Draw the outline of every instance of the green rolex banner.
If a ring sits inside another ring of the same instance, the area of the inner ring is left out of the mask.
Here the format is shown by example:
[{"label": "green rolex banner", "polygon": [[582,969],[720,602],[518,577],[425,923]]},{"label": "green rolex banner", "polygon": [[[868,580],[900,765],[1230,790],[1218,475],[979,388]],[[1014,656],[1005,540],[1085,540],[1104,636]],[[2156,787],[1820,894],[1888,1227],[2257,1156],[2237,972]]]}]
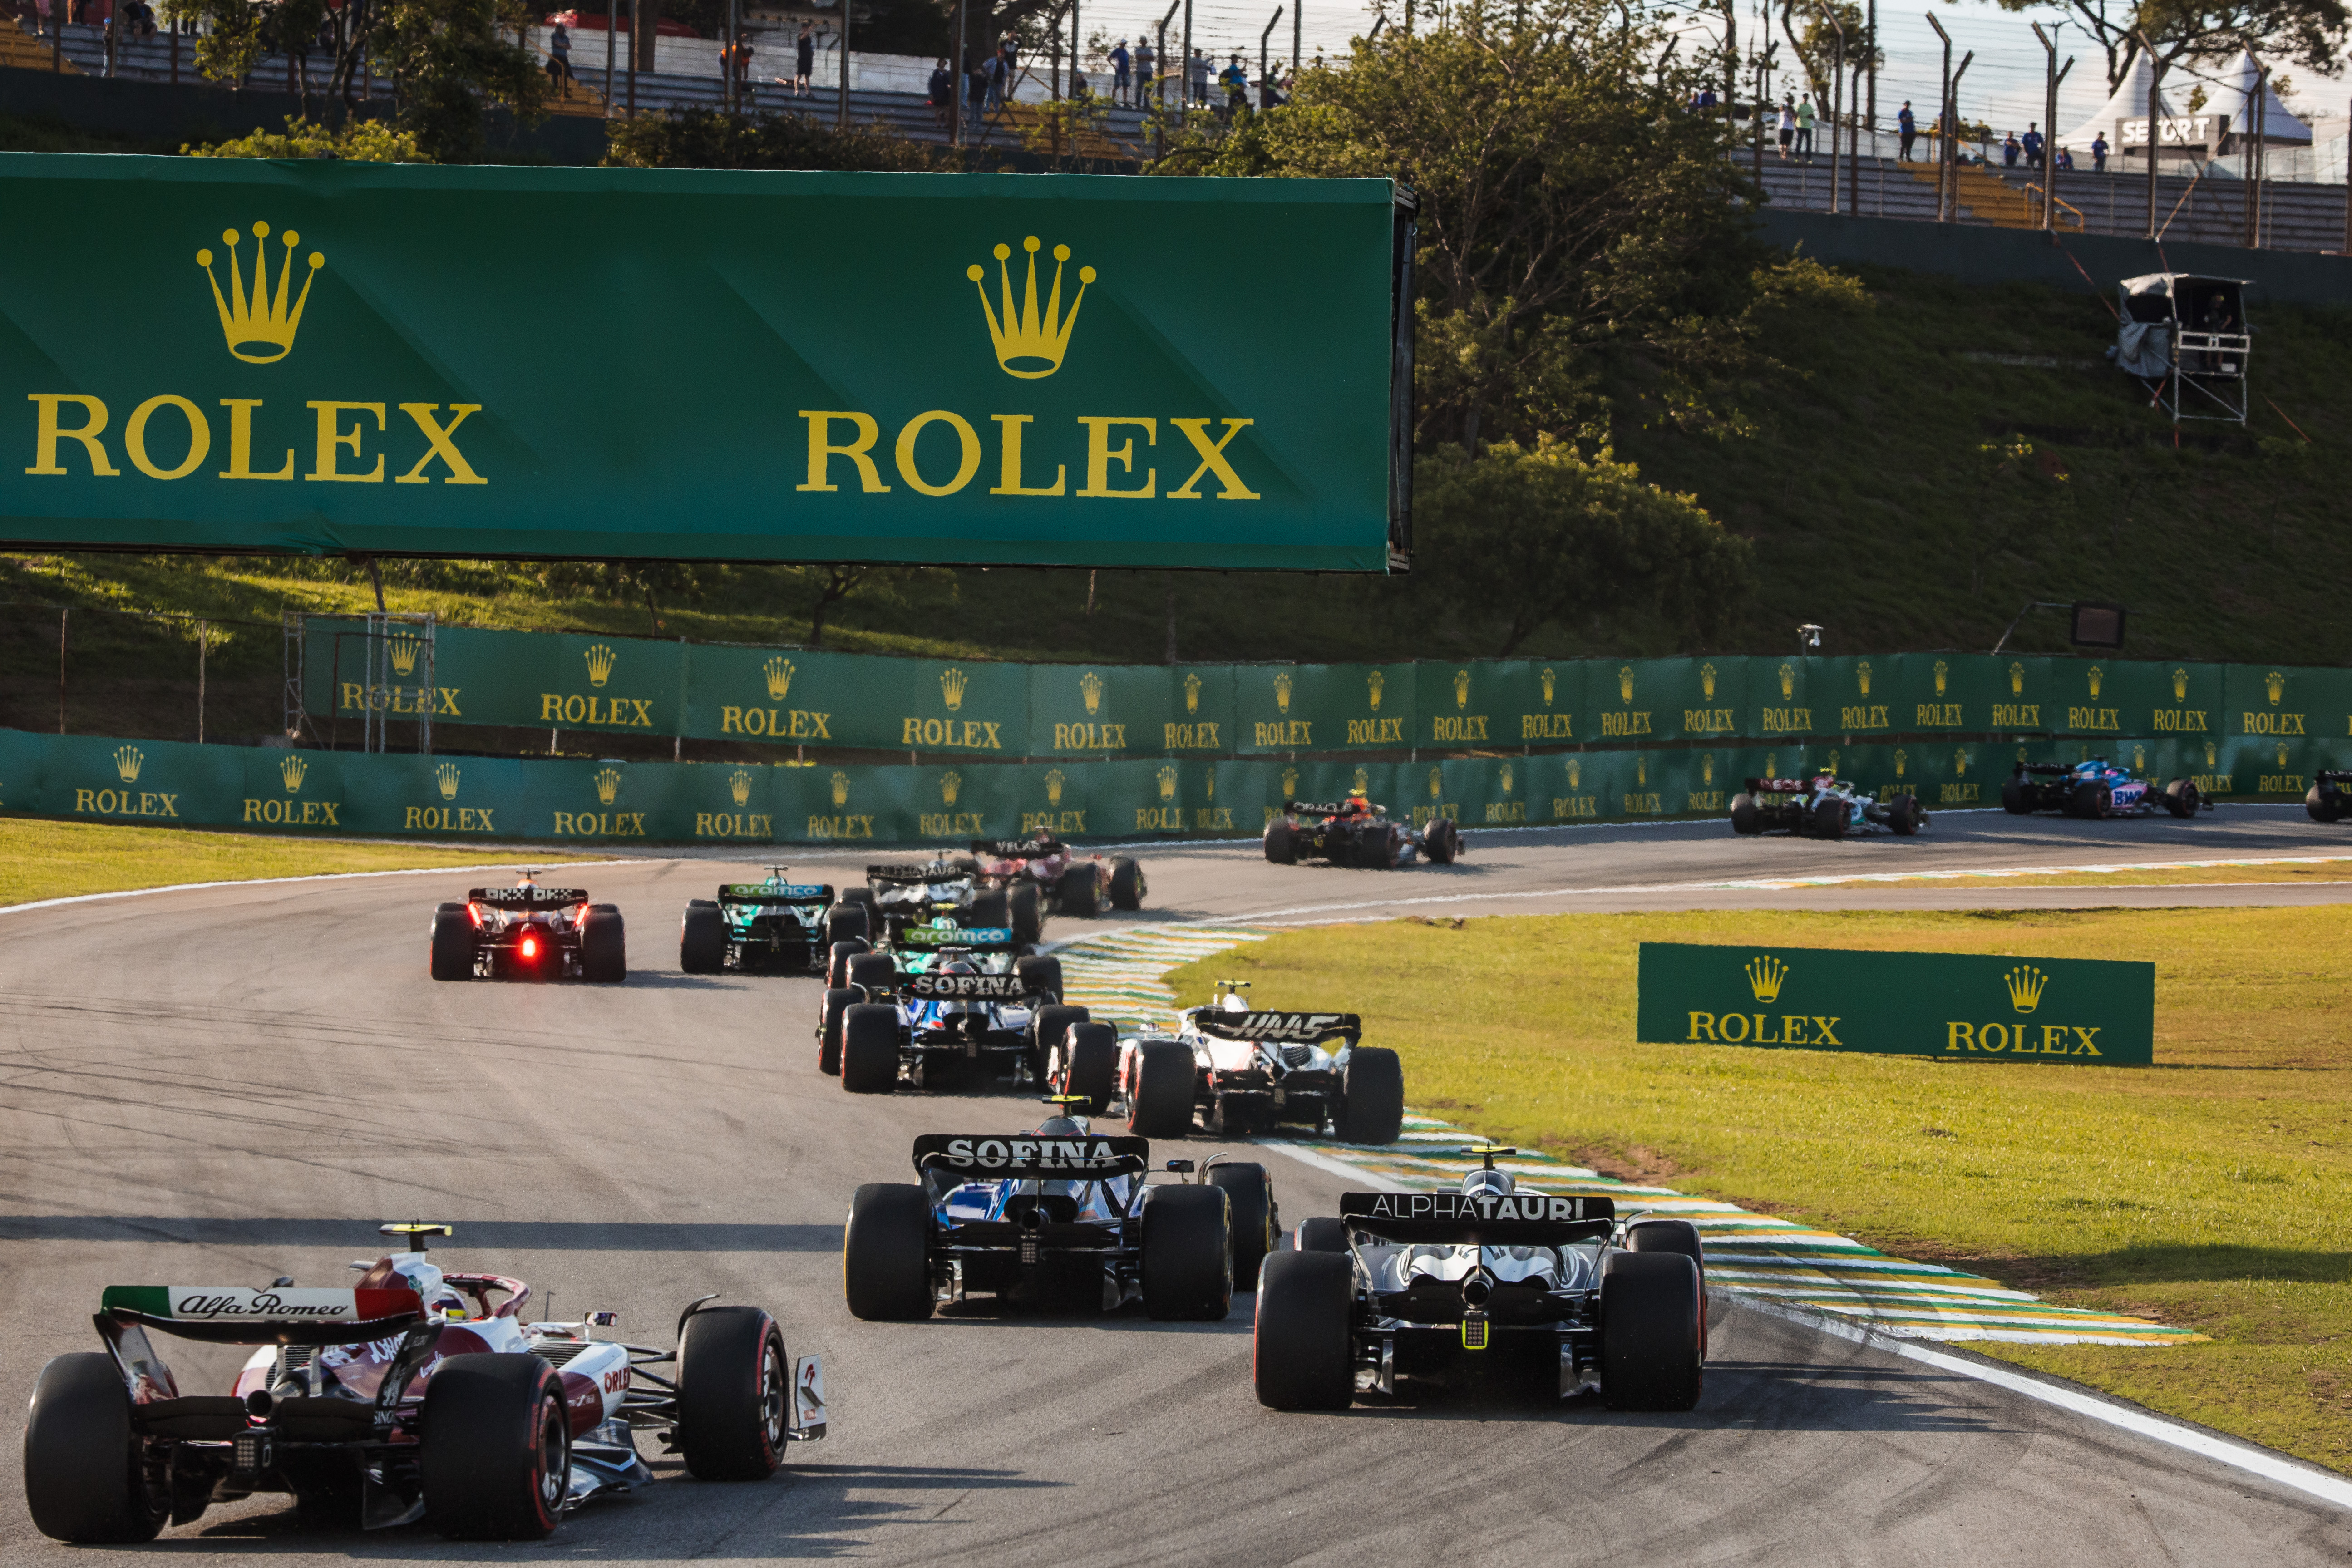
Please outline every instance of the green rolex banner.
[{"label": "green rolex banner", "polygon": [[1644,942],[1638,952],[1637,1039],[1651,1043],[1706,1044],[1925,1056],[1948,1060],[2063,1062],[2075,1065],[2147,1065],[2152,1062],[2154,963],[2140,962]]}]

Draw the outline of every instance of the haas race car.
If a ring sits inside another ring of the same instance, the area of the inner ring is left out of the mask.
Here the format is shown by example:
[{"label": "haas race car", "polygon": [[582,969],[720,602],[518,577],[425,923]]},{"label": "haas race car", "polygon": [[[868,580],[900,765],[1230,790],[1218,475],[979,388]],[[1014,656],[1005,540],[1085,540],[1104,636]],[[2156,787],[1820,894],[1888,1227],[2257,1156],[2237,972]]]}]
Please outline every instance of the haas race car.
[{"label": "haas race car", "polygon": [[1237,1278],[1247,1289],[1280,1231],[1271,1188],[1262,1165],[1216,1162],[1197,1173],[1190,1159],[1166,1163],[1177,1183],[1148,1184],[1149,1144],[1143,1138],[1097,1136],[1082,1117],[1063,1114],[1024,1134],[923,1135],[913,1145],[916,1183],[864,1184],[856,1190],[845,1229],[843,1272],[848,1308],[862,1320],[919,1320],[979,1292],[1023,1303],[1065,1302],[1114,1311],[1137,1301],[1156,1320],[1220,1321],[1227,1317]]},{"label": "haas race car", "polygon": [[963,1066],[1035,1078],[1036,1023],[1041,1013],[1053,1013],[1063,991],[1060,961],[1053,956],[1020,954],[1011,930],[962,927],[941,916],[932,925],[903,929],[895,952],[861,952],[858,942],[839,943],[835,957],[837,982],[823,994],[818,1028],[818,1068],[854,1093],[886,1093],[900,1086],[923,1089],[929,1079]]},{"label": "haas race car", "polygon": [[1594,1385],[1608,1406],[1636,1411],[1688,1411],[1700,1398],[1706,1339],[1704,1264],[1696,1226],[1683,1219],[1616,1216],[1611,1198],[1528,1193],[1493,1162],[1510,1149],[1482,1147],[1483,1165],[1465,1175],[1458,1192],[1343,1193],[1338,1216],[1308,1219],[1298,1226],[1295,1249],[1268,1257],[1262,1271],[1255,1323],[1254,1381],[1260,1403],[1279,1410],[1343,1410],[1360,1396],[1393,1396],[1399,1377],[1455,1378],[1481,1373],[1566,1398]]},{"label": "haas race car", "polygon": [[680,967],[687,973],[718,973],[730,969],[744,973],[798,973],[824,971],[833,942],[866,939],[869,931],[867,913],[858,903],[835,904],[831,885],[791,883],[782,867],[775,867],[764,882],[721,884],[716,899],[689,900],[681,925]]},{"label": "haas race car", "polygon": [[2001,805],[2010,814],[2023,815],[2053,810],[2074,817],[2095,818],[2150,816],[2160,807],[2174,818],[2193,818],[2200,808],[2212,809],[2191,779],[2175,778],[2158,791],[2153,783],[2104,759],[2090,759],[2075,764],[2021,763],[2001,787]]},{"label": "haas race car", "polygon": [[1927,826],[1929,815],[1909,793],[1891,795],[1883,803],[1826,772],[1808,779],[1751,778],[1729,804],[1729,821],[1736,834],[1755,835],[1769,831],[1790,831],[1803,837],[1831,839],[1883,830],[1902,837],[1915,836]]},{"label": "haas race car", "polygon": [[615,905],[590,903],[584,889],[539,887],[535,872],[524,871],[513,889],[470,889],[466,901],[439,903],[431,924],[430,973],[435,981],[461,981],[478,977],[536,980],[575,979],[616,984],[626,978],[625,924]]},{"label": "haas race car", "polygon": [[972,842],[969,862],[982,886],[1013,890],[1028,885],[1037,888],[1041,905],[1058,914],[1091,919],[1107,907],[1124,912],[1141,909],[1147,891],[1147,881],[1139,862],[1131,858],[1077,857],[1068,846],[1041,828],[1033,838]]},{"label": "haas race car", "polygon": [[[616,1315],[599,1311],[578,1322],[523,1321],[528,1286],[501,1275],[446,1272],[426,1258],[425,1241],[448,1226],[385,1225],[409,1249],[352,1267],[362,1275],[350,1289],[224,1286],[108,1287],[95,1319],[104,1351],[57,1356],[43,1368],[32,1398],[22,1449],[27,1501],[35,1525],[52,1539],[82,1543],[134,1543],[253,1493],[291,1494],[306,1521],[327,1527],[382,1529],[419,1521],[453,1539],[522,1540],[546,1538],[575,1504],[654,1481],[634,1442],[647,1428],[700,1480],[761,1480],[780,1467],[787,1442],[822,1438],[826,1419],[818,1359],[789,1360],[777,1321],[759,1307],[688,1305],[671,1351],[595,1337]],[[257,1347],[225,1394],[184,1393],[151,1340],[151,1331],[200,1342]]]},{"label": "haas race car", "polygon": [[1286,802],[1281,813],[1267,825],[1262,843],[1267,861],[1287,866],[1304,859],[1323,859],[1335,866],[1373,868],[1402,868],[1422,857],[1437,865],[1452,864],[1464,851],[1458,826],[1450,818],[1437,817],[1418,830],[1389,818],[1385,809],[1357,792],[1342,802],[1328,804]]}]

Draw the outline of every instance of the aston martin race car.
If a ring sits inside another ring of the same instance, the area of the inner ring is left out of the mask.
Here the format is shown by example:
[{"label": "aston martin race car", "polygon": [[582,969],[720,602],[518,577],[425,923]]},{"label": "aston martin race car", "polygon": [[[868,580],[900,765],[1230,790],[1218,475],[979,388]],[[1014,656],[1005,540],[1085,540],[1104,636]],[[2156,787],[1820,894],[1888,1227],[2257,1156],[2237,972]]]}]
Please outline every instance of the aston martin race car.
[{"label": "aston martin race car", "polygon": [[1359,793],[1341,802],[1320,804],[1288,801],[1265,828],[1262,845],[1266,860],[1286,866],[1303,859],[1324,859],[1336,866],[1377,868],[1400,868],[1423,857],[1436,865],[1451,864],[1464,850],[1458,826],[1450,818],[1437,817],[1417,830],[1388,817],[1385,807],[1371,803]]},{"label": "aston martin race car", "polygon": [[2315,773],[2305,797],[2307,814],[2315,821],[2332,823],[2352,814],[2352,772],[2328,770]]},{"label": "aston martin race car", "polygon": [[964,928],[941,916],[933,924],[902,930],[897,952],[846,954],[840,986],[828,988],[822,998],[818,1028],[818,1068],[854,1093],[886,1093],[900,1086],[919,1089],[951,1067],[974,1067],[1017,1079],[1034,1068],[1038,1016],[1061,999],[1060,960],[1048,955],[1022,955],[1010,929]]},{"label": "aston martin race car", "polygon": [[1832,838],[1882,830],[1902,837],[1915,836],[1927,826],[1929,816],[1912,794],[1895,794],[1882,803],[1826,772],[1806,779],[1749,778],[1729,804],[1729,821],[1736,834],[1750,835],[1786,830],[1804,837]]},{"label": "aston martin race car", "polygon": [[[982,887],[1002,887],[1011,892],[1027,885],[1038,889],[1040,906],[1056,913],[1091,919],[1106,906],[1126,912],[1140,909],[1148,889],[1140,862],[1129,858],[1079,857],[1066,844],[1041,828],[1033,838],[971,842],[972,861]],[[1018,910],[1013,924],[1020,929]]]},{"label": "aston martin race car", "polygon": [[1013,930],[1024,946],[1035,943],[1043,930],[1043,914],[1035,887],[982,887],[977,864],[967,858],[958,861],[938,859],[926,863],[877,864],[866,867],[866,887],[843,889],[844,901],[862,906],[868,914],[871,944],[877,949],[891,949],[909,926],[930,926],[942,918],[971,928]]},{"label": "aston martin race car", "polygon": [[764,882],[721,884],[715,900],[690,900],[681,922],[680,967],[687,973],[717,973],[730,969],[745,973],[806,973],[825,970],[833,942],[867,938],[869,929],[866,910],[856,903],[836,904],[831,885],[792,883],[782,867],[775,867]]},{"label": "aston martin race car", "polygon": [[1276,1410],[1346,1409],[1359,1396],[1393,1396],[1400,1377],[1507,1380],[1565,1398],[1595,1384],[1605,1404],[1622,1410],[1688,1411],[1701,1396],[1706,1335],[1704,1261],[1696,1227],[1685,1220],[1636,1216],[1620,1221],[1610,1198],[1526,1193],[1494,1159],[1516,1151],[1487,1147],[1457,1192],[1343,1193],[1338,1215],[1301,1223],[1293,1250],[1268,1257],[1262,1269],[1255,1328],[1253,1376],[1259,1402]]},{"label": "aston martin race car", "polygon": [[2001,804],[2006,812],[2020,815],[2055,810],[2074,817],[2091,818],[2150,816],[2160,807],[2175,818],[2193,818],[2200,808],[2212,809],[2192,780],[2176,777],[2158,790],[2153,783],[2104,759],[2090,759],[2075,764],[2020,763],[2001,788]]},{"label": "aston martin race car", "polygon": [[616,905],[590,903],[584,889],[540,887],[533,871],[523,871],[514,889],[470,889],[466,901],[439,903],[431,924],[429,971],[435,981],[459,981],[478,978],[542,980],[574,979],[604,983],[621,983],[626,976],[625,924]]},{"label": "aston martin race car", "polygon": [[[289,1493],[309,1522],[377,1530],[419,1521],[454,1539],[545,1538],[574,1505],[652,1483],[634,1435],[647,1428],[700,1480],[762,1479],[778,1468],[788,1443],[823,1437],[827,1421],[818,1358],[789,1360],[777,1321],[760,1307],[689,1304],[670,1351],[595,1337],[617,1314],[600,1310],[577,1322],[524,1321],[528,1286],[501,1275],[446,1272],[426,1258],[426,1237],[451,1234],[446,1225],[385,1225],[409,1249],[351,1266],[363,1272],[349,1289],[297,1288],[284,1276],[268,1286],[118,1286],[106,1289],[95,1321],[105,1350],[50,1359],[34,1390],[23,1447],[26,1499],[36,1526],[56,1540],[91,1543],[137,1542],[252,1493]],[[206,1343],[257,1346],[226,1394],[183,1394],[149,1331]]]},{"label": "aston martin race car", "polygon": [[915,1184],[871,1184],[856,1188],[845,1228],[843,1272],[848,1308],[862,1320],[918,1320],[980,1292],[1023,1303],[1065,1302],[1114,1311],[1139,1300],[1153,1320],[1221,1321],[1227,1316],[1236,1281],[1236,1251],[1270,1245],[1276,1233],[1272,1193],[1261,1165],[1226,1163],[1197,1173],[1192,1160],[1169,1161],[1176,1184],[1148,1184],[1149,1144],[1143,1138],[1097,1136],[1082,1118],[1057,1114],[1026,1134],[932,1134],[915,1140]]}]

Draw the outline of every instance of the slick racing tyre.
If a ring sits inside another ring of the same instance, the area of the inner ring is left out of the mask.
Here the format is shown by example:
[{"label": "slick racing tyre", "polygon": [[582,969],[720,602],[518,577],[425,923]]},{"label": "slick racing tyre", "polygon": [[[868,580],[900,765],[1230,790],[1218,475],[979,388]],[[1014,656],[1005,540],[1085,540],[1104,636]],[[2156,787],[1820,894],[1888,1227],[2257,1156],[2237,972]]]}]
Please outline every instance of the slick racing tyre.
[{"label": "slick racing tyre", "polygon": [[1926,823],[1926,814],[1921,808],[1916,796],[1902,794],[1894,797],[1887,803],[1887,824],[1894,835],[1905,837],[1916,836]]},{"label": "slick racing tyre", "polygon": [[1748,836],[1759,834],[1763,827],[1761,810],[1751,793],[1742,792],[1734,795],[1729,805],[1729,819],[1732,829],[1737,835]]},{"label": "slick racing tyre", "polygon": [[1268,825],[1264,834],[1263,847],[1265,859],[1272,864],[1291,865],[1296,863],[1297,857],[1293,829],[1287,821],[1278,820]]},{"label": "slick racing tyre", "polygon": [[827,952],[826,970],[826,985],[830,988],[845,987],[849,984],[848,963],[853,957],[871,952],[870,945],[865,938],[848,938],[833,942]]},{"label": "slick racing tyre", "polygon": [[1278,1210],[1270,1181],[1262,1163],[1220,1163],[1207,1172],[1207,1184],[1223,1189],[1228,1195],[1233,1253],[1232,1268],[1234,1289],[1254,1292],[1258,1285],[1261,1262],[1276,1250],[1279,1234]]},{"label": "slick racing tyre", "polygon": [[2003,811],[2014,815],[2030,815],[2036,807],[2033,786],[2021,777],[2013,775],[2001,785],[2000,799]]},{"label": "slick racing tyre", "polygon": [[1295,1231],[1293,1247],[1295,1251],[1346,1254],[1349,1250],[1348,1227],[1342,1219],[1328,1215],[1311,1217],[1301,1222]]},{"label": "slick racing tyre", "polygon": [[445,1537],[467,1540],[542,1540],[553,1531],[564,1509],[569,1476],[570,1417],[558,1372],[533,1353],[463,1353],[442,1359],[425,1384],[422,1415],[424,1433],[419,1457],[425,1523]]},{"label": "slick racing tyre", "polygon": [[1062,1050],[1056,1089],[1060,1094],[1085,1098],[1084,1114],[1103,1115],[1117,1094],[1118,1045],[1116,1031],[1108,1024],[1084,1022],[1070,1026]]},{"label": "slick racing tyre", "polygon": [[1191,1133],[1195,1100],[1196,1067],[1192,1048],[1177,1040],[1150,1040],[1139,1044],[1130,1063],[1131,1081],[1127,1085],[1129,1103],[1129,1131],[1131,1135],[1152,1139],[1178,1138]]},{"label": "slick racing tyre", "polygon": [[860,993],[845,987],[827,988],[822,998],[817,1063],[820,1073],[828,1077],[841,1076],[844,1022],[847,1008],[859,1003]]},{"label": "slick racing tyre", "polygon": [[1401,1062],[1392,1048],[1358,1047],[1351,1049],[1342,1079],[1339,1105],[1334,1119],[1336,1136],[1343,1142],[1371,1144],[1394,1142],[1402,1130],[1403,1093]]},{"label": "slick racing tyre", "polygon": [[1449,818],[1438,818],[1429,824],[1423,834],[1423,847],[1427,858],[1434,865],[1450,865],[1457,859],[1461,851],[1461,840],[1458,826]]},{"label": "slick racing tyre", "polygon": [[702,1481],[762,1480],[782,1466],[793,1378],[779,1326],[767,1311],[753,1305],[705,1307],[687,1318],[679,1337],[675,1436],[688,1472]]},{"label": "slick racing tyre", "polygon": [[868,952],[848,956],[845,965],[845,982],[851,988],[863,990],[869,994],[892,990],[896,982],[896,965],[891,954]]},{"label": "slick racing tyre", "polygon": [[1626,1250],[1638,1253],[1670,1252],[1689,1258],[1698,1271],[1701,1305],[1700,1353],[1703,1361],[1706,1352],[1706,1327],[1705,1313],[1705,1289],[1706,1268],[1699,1234],[1695,1225],[1685,1220],[1658,1218],[1637,1220],[1627,1227]]},{"label": "slick racing tyre", "polygon": [[1055,900],[1057,912],[1078,918],[1092,918],[1099,912],[1100,892],[1099,878],[1093,864],[1089,862],[1068,867],[1061,874],[1055,885]]},{"label": "slick racing tyre", "polygon": [[1831,840],[1843,839],[1849,825],[1850,808],[1844,800],[1833,797],[1817,802],[1809,811],[1806,817],[1810,837]]},{"label": "slick racing tyre", "polygon": [[142,1463],[142,1443],[132,1431],[130,1402],[121,1373],[109,1353],[78,1352],[53,1357],[42,1369],[33,1393],[23,1441],[23,1465],[26,1500],[35,1527],[54,1540],[86,1544],[131,1544],[156,1537],[170,1512],[170,1500]]},{"label": "slick racing tyre", "polygon": [[824,917],[824,940],[828,948],[836,943],[854,941],[870,943],[873,932],[873,926],[868,909],[861,903],[843,901],[829,907]]},{"label": "slick racing tyre", "polygon": [[2085,781],[2075,785],[2070,795],[2067,805],[2067,815],[2084,819],[2102,819],[2111,815],[2112,791],[2107,784]]},{"label": "slick racing tyre", "polygon": [[1222,1321],[1229,1314],[1233,1289],[1233,1249],[1228,1194],[1215,1185],[1176,1185],[1149,1188],[1142,1223],[1142,1288],[1146,1310],[1154,1321]]},{"label": "slick racing tyre", "polygon": [[[2202,805],[2201,792],[2193,781],[2187,779],[2174,779],[2166,785],[2164,799],[2168,810],[2175,818],[2194,819]],[[2310,794],[2306,795],[2306,807],[2310,806]],[[2333,816],[2318,818],[2322,820],[2332,820]],[[2316,793],[2317,786],[2314,785],[2312,793]],[[2335,814],[2341,816],[2340,806]]]},{"label": "slick racing tyre", "polygon": [[843,1010],[841,1036],[841,1075],[844,1089],[853,1093],[890,1093],[897,1088],[899,1062],[899,1019],[898,1007],[887,1004],[856,1003]]},{"label": "slick racing tyre", "polygon": [[609,904],[591,904],[583,915],[581,929],[581,978],[593,983],[619,984],[626,979],[625,941],[624,918],[616,906]]},{"label": "slick racing tyre", "polygon": [[1600,1303],[1602,1395],[1610,1408],[1640,1411],[1683,1411],[1696,1405],[1702,1386],[1703,1310],[1699,1272],[1691,1259],[1678,1253],[1643,1251],[1612,1253],[1604,1266]]},{"label": "slick racing tyre", "polygon": [[869,1321],[911,1321],[928,1318],[933,1312],[927,1251],[932,1217],[923,1187],[906,1184],[867,1184],[856,1188],[845,1231],[843,1268],[846,1304],[855,1317]]},{"label": "slick racing tyre", "polygon": [[1113,860],[1108,891],[1112,908],[1121,911],[1135,911],[1142,907],[1149,888],[1143,869],[1139,861],[1129,858],[1121,858]]},{"label": "slick racing tyre", "polygon": [[477,931],[465,902],[446,902],[437,907],[431,925],[430,975],[436,982],[469,980],[474,977],[477,945]]},{"label": "slick racing tyre", "polygon": [[1256,1297],[1253,1344],[1253,1374],[1256,1397],[1266,1407],[1288,1411],[1347,1409],[1353,1398],[1350,1328],[1353,1301],[1353,1266],[1345,1255],[1306,1250],[1275,1255],[1265,1260]]},{"label": "slick racing tyre", "polygon": [[1007,929],[1013,925],[1009,895],[1003,888],[979,892],[964,913],[961,924],[966,929]]},{"label": "slick racing tyre", "polygon": [[1048,955],[1032,955],[1018,958],[1015,963],[1015,973],[1025,994],[1042,998],[1048,1004],[1057,1004],[1063,993],[1063,976],[1059,958]]},{"label": "slick racing tyre", "polygon": [[1033,1017],[1029,1061],[1033,1080],[1040,1089],[1048,1087],[1056,1050],[1064,1046],[1066,1030],[1070,1025],[1087,1022],[1089,1016],[1088,1009],[1055,1003],[1039,1007]]},{"label": "slick racing tyre", "polygon": [[690,900],[683,915],[680,938],[680,970],[688,974],[716,974],[723,970],[728,944],[727,922],[720,906],[714,900]]},{"label": "slick racing tyre", "polygon": [[1031,946],[1042,940],[1045,921],[1038,885],[1033,881],[1023,880],[1006,890],[1010,925],[1016,946]]}]

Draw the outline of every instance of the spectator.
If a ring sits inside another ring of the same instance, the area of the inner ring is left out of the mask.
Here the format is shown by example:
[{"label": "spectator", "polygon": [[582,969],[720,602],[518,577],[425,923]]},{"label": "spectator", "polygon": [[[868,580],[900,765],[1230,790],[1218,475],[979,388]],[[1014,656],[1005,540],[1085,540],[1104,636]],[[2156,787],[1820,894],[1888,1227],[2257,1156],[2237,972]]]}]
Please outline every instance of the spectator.
[{"label": "spectator", "polygon": [[2007,134],[2002,144],[2002,160],[2005,167],[2015,168],[2019,162],[2021,149],[2018,135],[2012,131]]},{"label": "spectator", "polygon": [[1134,55],[1134,103],[1139,108],[1149,107],[1156,84],[1155,71],[1159,61],[1150,41],[1147,37],[1139,42]]},{"label": "spectator", "polygon": [[2109,152],[2109,146],[2102,132],[2096,132],[2090,148],[2094,160],[2095,172],[2104,174]]},{"label": "spectator", "polygon": [[750,73],[750,62],[755,51],[750,40],[748,28],[739,28],[734,44],[733,68],[737,85],[739,104],[752,101]]},{"label": "spectator", "polygon": [[1718,106],[1718,100],[1711,87],[1702,87],[1695,97],[1694,107],[1702,113],[1708,111]]},{"label": "spectator", "polygon": [[560,19],[553,26],[549,38],[546,69],[551,80],[551,86],[559,89],[563,99],[568,100],[572,74],[568,60],[571,44],[568,30]]},{"label": "spectator", "polygon": [[1911,162],[1917,132],[1914,112],[1909,100],[1905,100],[1897,117],[1900,143],[1898,161]]},{"label": "spectator", "polygon": [[1108,58],[1112,69],[1112,101],[1124,107],[1130,101],[1131,85],[1130,74],[1131,58],[1127,48],[1126,40],[1122,37],[1117,41]]},{"label": "spectator", "polygon": [[984,117],[989,101],[990,70],[995,58],[992,56],[971,68],[966,74],[966,110],[971,132],[984,138]]},{"label": "spectator", "polygon": [[1291,80],[1277,68],[1260,84],[1260,108],[1262,111],[1279,107],[1287,101]]},{"label": "spectator", "polygon": [[2044,139],[2038,131],[2038,122],[2030,122],[2028,131],[2022,139],[2022,150],[2028,166],[2038,169],[2043,165]]},{"label": "spectator", "polygon": [[1796,153],[1809,164],[1813,159],[1813,132],[1815,121],[1815,112],[1809,98],[1799,102],[1796,111]]},{"label": "spectator", "polygon": [[1209,64],[1200,48],[1195,47],[1187,64],[1186,101],[1188,105],[1197,104],[1205,106],[1208,101],[1210,73]]},{"label": "spectator", "polygon": [[1246,105],[1248,79],[1239,54],[1231,57],[1229,66],[1219,73],[1219,83],[1226,95],[1223,113],[1228,122]]},{"label": "spectator", "polygon": [[815,44],[812,25],[804,21],[796,38],[796,54],[793,89],[796,95],[806,96],[811,89]]},{"label": "spectator", "polygon": [[992,111],[1001,109],[1011,93],[1007,51],[1001,44],[999,48],[989,59],[986,68],[988,79],[985,99],[987,108]]},{"label": "spectator", "polygon": [[943,132],[950,128],[954,109],[955,79],[945,58],[939,58],[929,81],[929,101],[933,110],[935,121]]},{"label": "spectator", "polygon": [[1778,142],[1780,160],[1785,163],[1790,158],[1797,121],[1792,103],[1785,97],[1778,121]]},{"label": "spectator", "polygon": [[2062,145],[2057,148],[2054,155],[2057,169],[2061,172],[2071,173],[2074,170],[2075,165],[2068,147]]}]

